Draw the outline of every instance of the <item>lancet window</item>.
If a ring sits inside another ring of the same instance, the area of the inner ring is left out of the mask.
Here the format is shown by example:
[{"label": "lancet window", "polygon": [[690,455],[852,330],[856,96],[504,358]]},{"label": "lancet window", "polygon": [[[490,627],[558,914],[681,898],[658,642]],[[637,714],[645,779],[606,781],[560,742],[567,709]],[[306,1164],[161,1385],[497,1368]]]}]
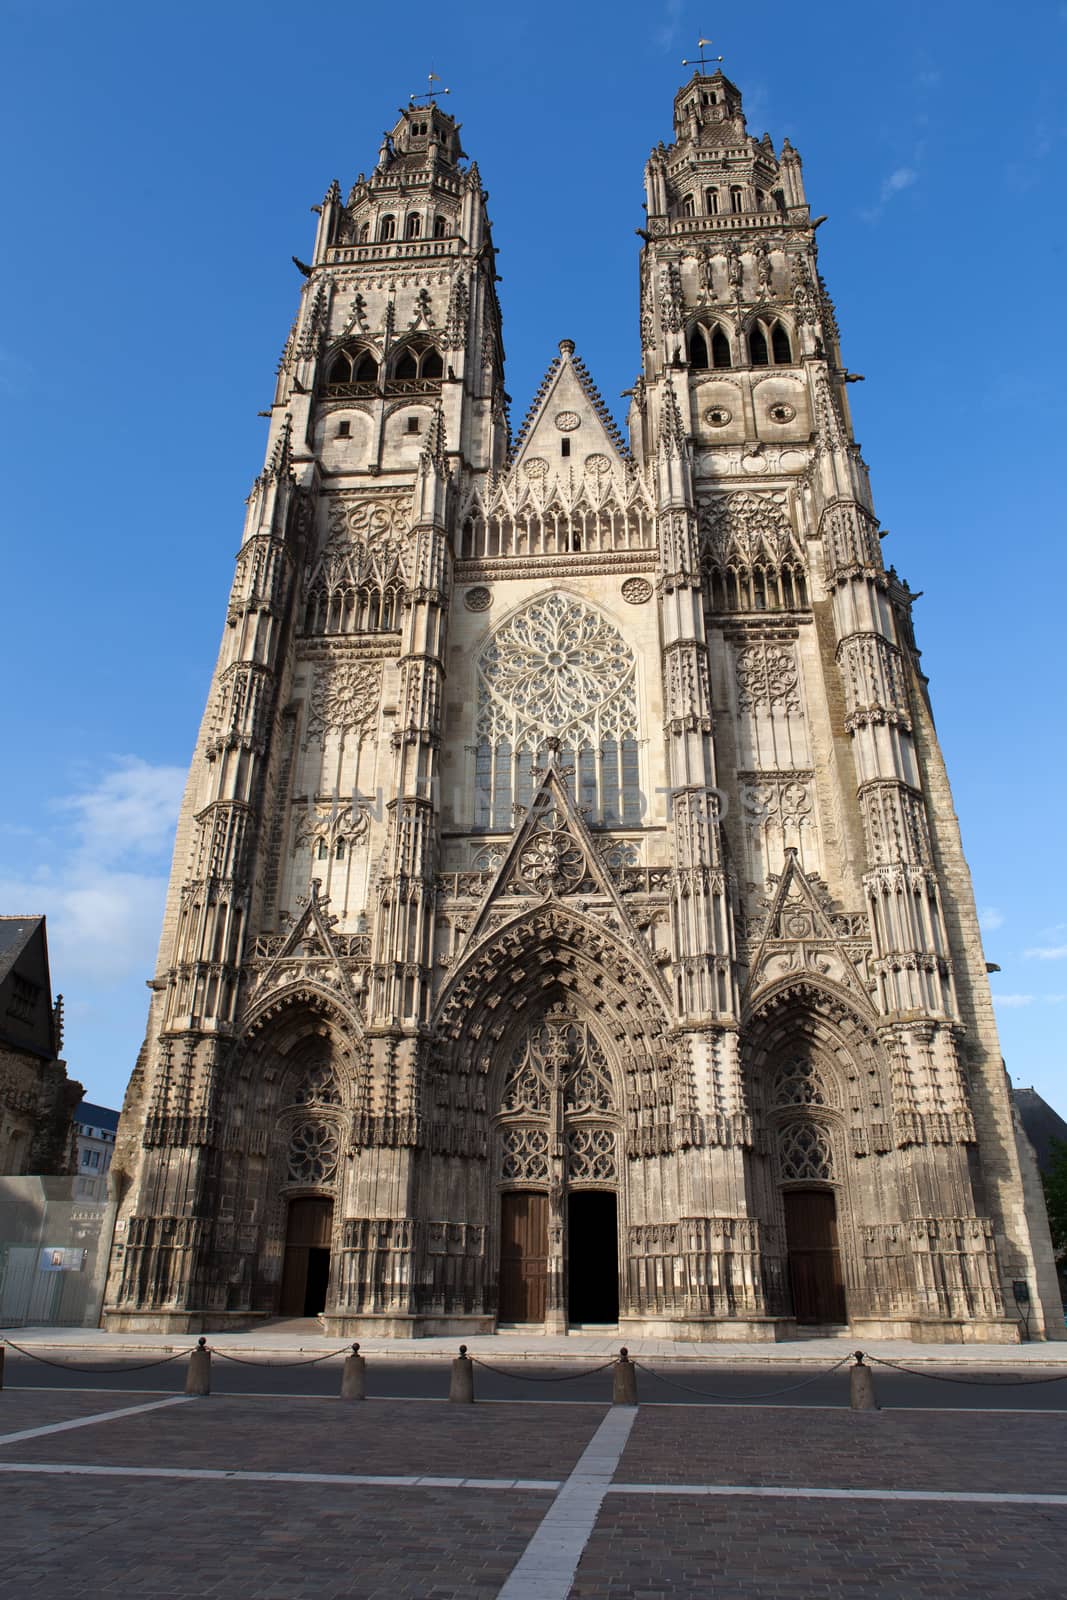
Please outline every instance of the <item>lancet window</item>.
[{"label": "lancet window", "polygon": [[393,358],[387,381],[387,392],[409,392],[437,387],[443,375],[443,363],[441,353],[434,344],[424,340],[413,340],[405,344]]},{"label": "lancet window", "polygon": [[767,321],[760,319],[753,323],[748,334],[750,362],[753,366],[790,365],[793,359],[790,336],[784,324],[778,319]]},{"label": "lancet window", "polygon": [[379,363],[373,351],[362,345],[354,344],[339,348],[330,356],[326,366],[325,393],[330,396],[347,397],[370,394],[375,391],[379,374]]},{"label": "lancet window", "polygon": [[592,827],[639,823],[642,810],[638,766],[638,724],[635,657],[618,631],[598,611],[574,597],[557,592],[530,603],[499,627],[483,648],[478,663],[478,705],[475,824],[489,831],[512,832],[515,806],[529,805],[549,738],[560,739],[566,780]]},{"label": "lancet window", "polygon": [[698,323],[691,328],[688,340],[688,354],[690,367],[700,370],[710,368],[729,368],[732,364],[731,346],[729,338],[721,324],[717,322],[710,326]]}]

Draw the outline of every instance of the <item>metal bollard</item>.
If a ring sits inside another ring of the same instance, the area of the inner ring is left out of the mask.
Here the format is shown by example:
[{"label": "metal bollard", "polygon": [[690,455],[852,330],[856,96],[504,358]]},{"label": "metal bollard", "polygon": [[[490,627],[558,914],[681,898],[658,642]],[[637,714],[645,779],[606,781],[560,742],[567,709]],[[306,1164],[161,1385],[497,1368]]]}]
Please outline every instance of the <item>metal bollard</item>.
[{"label": "metal bollard", "polygon": [[366,1362],[364,1357],[359,1354],[360,1347],[358,1343],[353,1343],[352,1352],[344,1361],[341,1389],[341,1398],[345,1400],[366,1400]]},{"label": "metal bollard", "polygon": [[205,1337],[200,1337],[196,1348],[190,1356],[184,1392],[188,1395],[207,1396],[211,1393],[211,1354]]},{"label": "metal bollard", "polygon": [[6,1351],[2,1342],[0,1342],[0,1390],[2,1390],[4,1385],[4,1368],[6,1356]]},{"label": "metal bollard", "polygon": [[850,1405],[853,1410],[876,1410],[880,1409],[876,1396],[872,1370],[864,1364],[864,1355],[862,1351],[854,1352],[855,1364],[850,1370]]},{"label": "metal bollard", "polygon": [[613,1368],[613,1385],[612,1404],[634,1406],[638,1405],[636,1370],[634,1363],[630,1361],[627,1347],[621,1347],[619,1357]]},{"label": "metal bollard", "polygon": [[467,1355],[467,1345],[460,1345],[458,1357],[452,1361],[449,1393],[448,1398],[450,1402],[461,1403],[473,1403],[475,1398],[474,1393],[473,1363]]}]

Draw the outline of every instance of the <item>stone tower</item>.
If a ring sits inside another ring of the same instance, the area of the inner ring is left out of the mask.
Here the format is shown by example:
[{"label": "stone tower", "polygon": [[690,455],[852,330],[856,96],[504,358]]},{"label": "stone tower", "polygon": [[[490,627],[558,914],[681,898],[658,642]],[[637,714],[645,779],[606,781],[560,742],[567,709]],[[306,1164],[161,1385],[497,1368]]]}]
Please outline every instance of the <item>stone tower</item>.
[{"label": "stone tower", "polygon": [[835,315],[821,279],[797,151],[747,134],[739,92],[722,74],[696,74],[675,99],[675,142],[649,158],[640,304],[642,370],[632,392],[628,449],[569,339],[561,343],[516,440],[509,439],[494,255],[478,167],[464,165],[457,125],[433,103],[409,106],[345,201],[335,182],[321,204],[314,256],[279,368],[266,468],[254,484],[215,676],[182,810],[146,1042],[129,1088],[114,1166],[122,1202],[106,1310],[107,1326],[196,1330],[318,1312],[334,1333],[479,1331],[510,1323],[605,1325],[689,1337],[780,1337],[805,1327],[943,1339],[1016,1338],[1015,1280],[1027,1283],[1037,1332],[1063,1335],[1047,1228],[1027,1215],[970,883],[911,628],[908,586],[883,565],[865,466],[852,436]]}]

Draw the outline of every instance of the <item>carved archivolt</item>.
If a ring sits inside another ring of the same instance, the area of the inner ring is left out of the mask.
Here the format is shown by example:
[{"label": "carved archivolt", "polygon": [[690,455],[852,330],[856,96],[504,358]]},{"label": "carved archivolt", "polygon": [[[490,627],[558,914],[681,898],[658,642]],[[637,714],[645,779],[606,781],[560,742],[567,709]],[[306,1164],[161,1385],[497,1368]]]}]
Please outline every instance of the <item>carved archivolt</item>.
[{"label": "carved archivolt", "polygon": [[576,747],[598,748],[605,739],[619,740],[636,736],[638,723],[634,656],[619,632],[600,612],[569,595],[555,593],[531,602],[497,629],[483,649],[478,664],[479,697],[478,737],[489,745],[507,744],[513,750],[540,748],[546,736],[557,735]]}]

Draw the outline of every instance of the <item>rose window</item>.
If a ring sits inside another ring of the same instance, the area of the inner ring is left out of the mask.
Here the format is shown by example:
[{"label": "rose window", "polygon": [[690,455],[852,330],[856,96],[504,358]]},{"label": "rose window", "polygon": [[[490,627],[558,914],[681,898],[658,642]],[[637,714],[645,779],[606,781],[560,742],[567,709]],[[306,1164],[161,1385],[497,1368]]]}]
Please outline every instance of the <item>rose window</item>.
[{"label": "rose window", "polygon": [[296,1126],[291,1133],[288,1160],[288,1170],[291,1181],[310,1184],[322,1182],[332,1176],[337,1166],[339,1150],[338,1130],[329,1123],[308,1122]]},{"label": "rose window", "polygon": [[619,631],[596,609],[567,594],[554,593],[534,601],[505,621],[489,638],[478,660],[478,733],[477,780],[480,825],[508,832],[513,829],[513,803],[528,805],[533,795],[534,769],[552,737],[560,740],[560,767],[572,769],[567,781],[595,824],[640,819],[641,810],[637,758],[638,725],[635,656]]}]

